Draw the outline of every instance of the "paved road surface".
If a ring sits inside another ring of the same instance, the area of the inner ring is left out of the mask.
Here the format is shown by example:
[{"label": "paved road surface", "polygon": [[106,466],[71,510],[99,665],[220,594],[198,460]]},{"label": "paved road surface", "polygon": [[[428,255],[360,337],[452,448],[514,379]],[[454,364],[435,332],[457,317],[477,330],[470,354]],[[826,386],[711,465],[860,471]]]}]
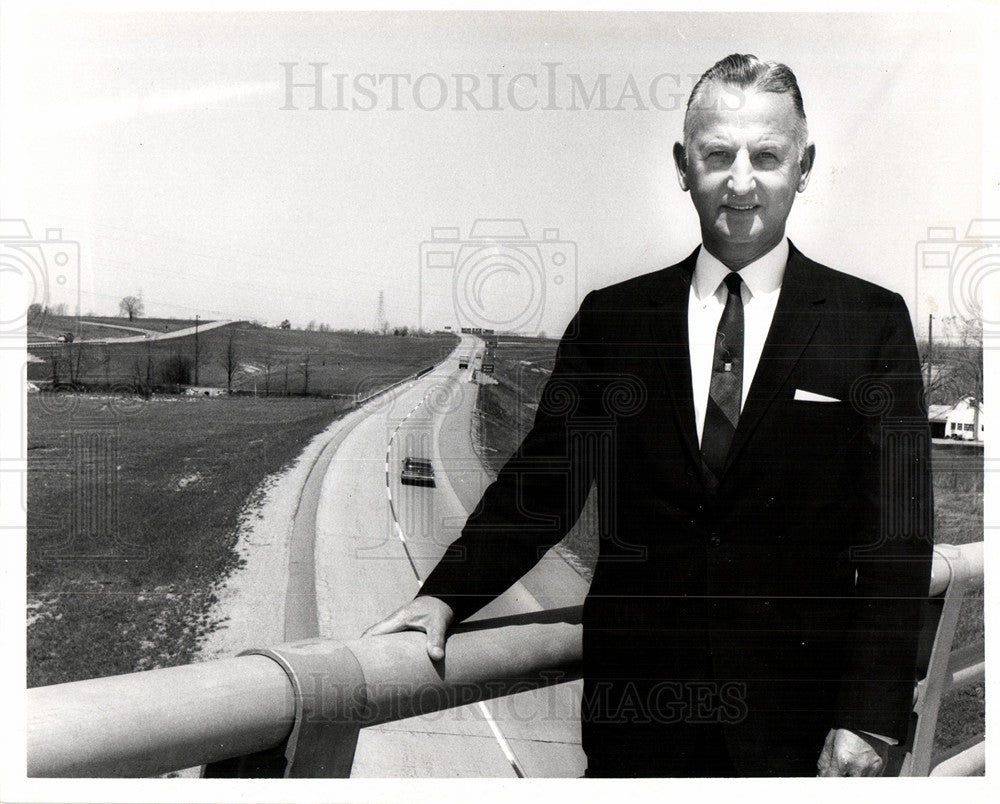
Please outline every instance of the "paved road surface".
[{"label": "paved road surface", "polygon": [[[85,323],[93,323],[100,326],[142,333],[138,335],[130,335],[117,338],[79,338],[73,343],[106,344],[142,343],[149,341],[159,341],[176,339],[193,335],[196,331],[200,333],[235,323],[233,320],[219,320],[201,323],[196,327],[190,327],[169,332],[157,332],[136,327],[108,324],[100,322],[81,322]],[[35,347],[59,346],[64,344],[58,341],[39,341],[28,343],[28,349]]]},{"label": "paved road surface", "polygon": [[[459,371],[457,356],[482,343],[465,335],[452,356],[433,372],[382,397],[346,427],[317,466],[322,477],[315,517],[315,579],[318,633],[327,638],[349,639],[413,597],[447,545],[457,536],[468,514],[491,479],[471,449],[470,428],[477,386],[469,380],[477,362]],[[586,763],[579,745],[579,682],[363,730],[354,764],[354,777],[443,777],[580,776]],[[578,604],[586,592],[586,582],[556,554],[551,553],[527,577],[481,613],[480,617]],[[431,458],[436,470],[436,488],[400,485],[399,470],[404,456]],[[304,616],[308,631],[308,612],[293,613],[308,590],[307,580],[301,595],[291,594],[288,603],[294,637],[297,617]]]}]

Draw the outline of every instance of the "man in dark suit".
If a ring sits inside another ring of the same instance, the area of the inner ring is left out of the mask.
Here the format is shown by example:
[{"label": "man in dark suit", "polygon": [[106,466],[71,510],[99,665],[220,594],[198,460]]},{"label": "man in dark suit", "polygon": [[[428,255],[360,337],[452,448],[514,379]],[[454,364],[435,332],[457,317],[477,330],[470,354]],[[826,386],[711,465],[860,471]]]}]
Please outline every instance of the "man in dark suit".
[{"label": "man in dark suit", "polygon": [[888,746],[905,738],[912,708],[919,602],[927,593],[932,547],[929,442],[917,353],[908,312],[900,295],[811,261],[785,238],[785,224],[796,193],[805,190],[815,157],[795,76],[784,66],[734,54],[708,70],[692,92],[675,158],[681,188],[690,193],[701,222],[702,246],[677,265],[589,293],[564,335],[532,428],[413,602],[368,630],[369,635],[416,628],[427,632],[430,658],[442,659],[446,631],[508,588],[572,527],[594,483],[600,512],[600,554],[583,612],[583,741],[590,776],[877,775],[883,770]]}]

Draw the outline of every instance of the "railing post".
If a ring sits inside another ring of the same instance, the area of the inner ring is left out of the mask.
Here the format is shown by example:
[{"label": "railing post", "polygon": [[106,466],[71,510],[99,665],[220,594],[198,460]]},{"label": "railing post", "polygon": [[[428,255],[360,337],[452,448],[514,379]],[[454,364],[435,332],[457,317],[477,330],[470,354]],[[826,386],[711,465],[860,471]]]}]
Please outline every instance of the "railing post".
[{"label": "railing post", "polygon": [[[912,745],[903,761],[899,776],[927,776],[931,774],[935,732],[942,699],[954,682],[952,647],[963,602],[969,589],[976,586],[981,575],[982,547],[980,543],[965,546],[941,545],[935,547],[934,576],[931,583],[930,595],[944,594],[943,604],[938,621],[925,677],[917,686],[915,707],[916,719]],[[946,567],[948,572],[939,574],[939,570]]]}]

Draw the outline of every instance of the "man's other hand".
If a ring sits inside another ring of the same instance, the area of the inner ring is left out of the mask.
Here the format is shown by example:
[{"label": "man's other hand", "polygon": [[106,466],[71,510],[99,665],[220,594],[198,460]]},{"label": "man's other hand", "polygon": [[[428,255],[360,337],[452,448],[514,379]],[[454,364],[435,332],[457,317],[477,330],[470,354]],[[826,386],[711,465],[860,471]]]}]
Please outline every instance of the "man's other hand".
[{"label": "man's other hand", "polygon": [[381,635],[413,630],[426,632],[427,636],[426,651],[432,661],[441,661],[445,655],[445,640],[448,629],[454,616],[454,612],[448,604],[437,598],[429,596],[419,596],[383,620],[369,627],[363,632],[362,637]]},{"label": "man's other hand", "polygon": [[848,729],[831,729],[828,734],[817,764],[818,776],[827,777],[855,776],[860,777],[880,776],[885,768],[888,752],[888,743],[873,737],[868,738]]}]

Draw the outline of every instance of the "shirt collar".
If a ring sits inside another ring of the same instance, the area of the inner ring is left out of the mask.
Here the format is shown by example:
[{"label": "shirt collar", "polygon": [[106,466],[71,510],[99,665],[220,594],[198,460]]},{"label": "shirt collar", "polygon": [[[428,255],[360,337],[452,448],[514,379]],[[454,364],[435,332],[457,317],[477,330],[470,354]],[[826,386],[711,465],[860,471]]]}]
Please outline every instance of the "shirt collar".
[{"label": "shirt collar", "polygon": [[[739,273],[751,298],[778,290],[781,285],[789,254],[788,238],[782,238],[778,245],[758,259],[742,268]],[[704,304],[715,294],[730,269],[702,246],[699,250],[692,280],[692,286],[699,301]]]}]

